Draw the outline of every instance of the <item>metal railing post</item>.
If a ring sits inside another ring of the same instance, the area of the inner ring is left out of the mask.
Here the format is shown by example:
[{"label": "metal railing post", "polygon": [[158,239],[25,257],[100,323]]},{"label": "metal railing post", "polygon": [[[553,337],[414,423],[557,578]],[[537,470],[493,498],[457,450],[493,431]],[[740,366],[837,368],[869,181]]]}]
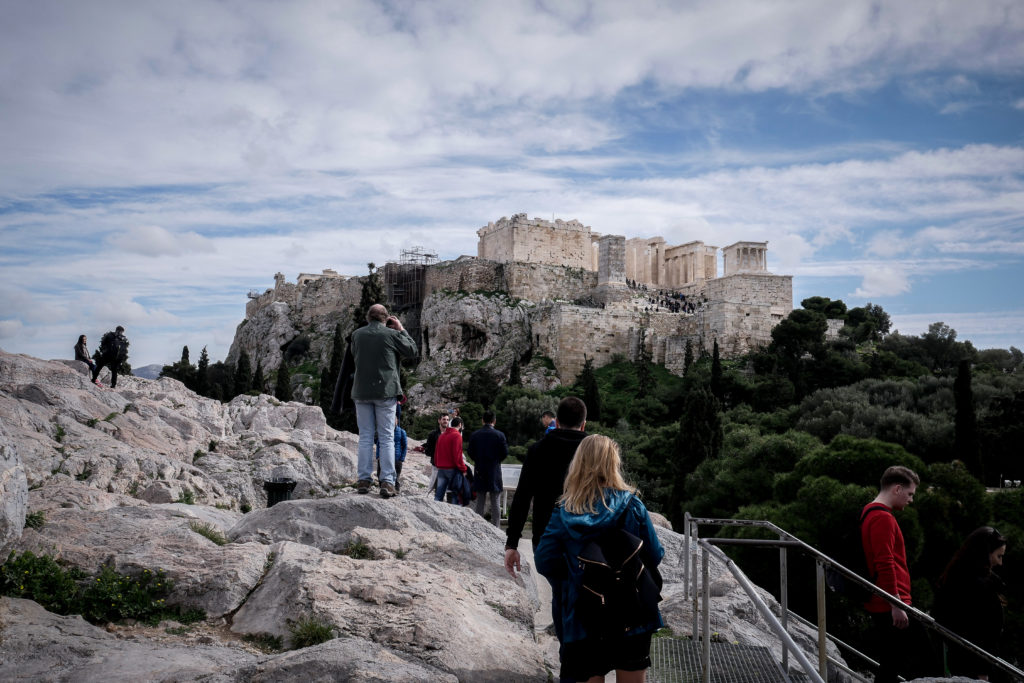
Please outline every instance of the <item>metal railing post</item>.
[{"label": "metal railing post", "polygon": [[827,651],[826,610],[825,577],[825,570],[824,565],[820,560],[816,560],[816,589],[818,624],[818,665],[820,674],[823,679],[827,680],[827,668],[828,664]]},{"label": "metal railing post", "polygon": [[710,558],[708,550],[704,548],[703,553],[702,571],[703,579],[703,610],[702,619],[703,623],[702,672],[702,681],[705,683],[710,683],[710,647],[711,643],[710,622],[710,596],[709,563]]},{"label": "metal railing post", "polygon": [[[691,579],[692,585],[690,589],[690,593],[692,597],[693,627],[693,639],[696,643],[699,637],[698,610],[698,603],[699,599],[698,584],[697,557],[697,553],[693,552],[691,555],[692,568],[691,569]],[[694,530],[696,530],[696,524],[694,524]]]},{"label": "metal railing post", "polygon": [[684,550],[683,579],[684,591],[690,592],[689,574],[690,575],[689,569],[691,546],[691,534],[690,512],[684,512]]},{"label": "metal railing post", "polygon": [[[788,632],[788,567],[787,548],[783,546],[779,550],[780,574],[781,623],[784,631]],[[784,641],[782,642],[782,667],[784,671],[788,673],[789,669],[788,665],[789,651]],[[779,539],[782,540],[781,534]]]}]

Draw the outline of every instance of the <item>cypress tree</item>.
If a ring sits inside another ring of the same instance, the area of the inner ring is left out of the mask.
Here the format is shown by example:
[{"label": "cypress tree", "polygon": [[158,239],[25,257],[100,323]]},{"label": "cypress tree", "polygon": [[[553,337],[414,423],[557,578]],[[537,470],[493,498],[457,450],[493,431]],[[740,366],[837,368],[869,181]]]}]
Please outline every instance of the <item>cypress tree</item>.
[{"label": "cypress tree", "polygon": [[705,460],[717,457],[722,446],[723,436],[719,403],[712,393],[705,387],[699,385],[694,387],[687,393],[684,410],[680,418],[676,451],[670,465],[671,487],[668,513],[674,525],[683,523],[683,504],[685,500],[685,486],[687,477]]},{"label": "cypress tree", "polygon": [[711,392],[719,402],[723,401],[724,388],[721,363],[717,338],[715,338],[713,344],[713,351],[711,372],[710,385]]},{"label": "cypress tree", "polygon": [[290,374],[286,365],[282,362],[277,372],[277,376],[275,390],[274,394],[277,399],[287,402],[292,400],[292,394],[290,378]]},{"label": "cypress tree", "polygon": [[577,382],[580,388],[583,400],[587,408],[588,420],[599,422],[601,418],[601,403],[600,392],[593,366],[593,359],[584,355],[585,362],[579,378]]},{"label": "cypress tree", "polygon": [[688,373],[694,362],[693,345],[691,339],[687,339],[685,346],[684,359],[684,376]]},{"label": "cypress tree", "polygon": [[206,346],[203,346],[196,371],[195,389],[196,393],[202,396],[210,396],[209,387],[208,369],[209,365],[209,358]]},{"label": "cypress tree", "polygon": [[262,360],[258,359],[252,382],[252,388],[262,394],[265,392],[266,384],[262,367]]},{"label": "cypress tree", "polygon": [[385,303],[385,295],[378,271],[376,265],[372,261],[367,264],[368,270],[368,275],[362,282],[362,286],[359,306],[353,313],[354,322],[357,328],[366,325],[366,313],[370,306],[380,303]]},{"label": "cypress tree", "polygon": [[330,415],[334,390],[344,357],[345,349],[341,323],[339,322],[335,327],[331,354],[328,367],[321,369],[319,397],[319,403],[325,415]]},{"label": "cypress tree", "polygon": [[637,360],[635,364],[638,384],[637,398],[645,398],[653,388],[653,374],[651,366],[651,354],[647,348],[646,339],[646,329],[641,327],[639,335]]},{"label": "cypress tree", "polygon": [[970,362],[966,359],[959,362],[957,376],[954,382],[955,422],[954,451],[967,467],[968,471],[976,478],[984,483],[980,454],[981,454],[979,434],[973,398],[972,381]]},{"label": "cypress tree", "polygon": [[522,382],[521,375],[521,371],[518,357],[514,358],[510,369],[510,373],[507,385],[512,386],[521,386]]},{"label": "cypress tree", "polygon": [[247,351],[243,349],[240,353],[238,362],[235,369],[233,387],[234,391],[234,395],[247,394],[251,387],[251,368],[250,359]]}]

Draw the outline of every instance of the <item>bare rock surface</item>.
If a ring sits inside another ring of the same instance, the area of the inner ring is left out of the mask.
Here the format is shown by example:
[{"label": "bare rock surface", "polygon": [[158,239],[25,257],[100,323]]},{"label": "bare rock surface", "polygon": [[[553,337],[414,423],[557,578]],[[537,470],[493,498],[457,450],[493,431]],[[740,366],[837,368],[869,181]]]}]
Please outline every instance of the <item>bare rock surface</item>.
[{"label": "bare rock surface", "polygon": [[4,552],[8,544],[19,537],[25,522],[28,502],[28,491],[27,482],[16,444],[0,419],[0,552]]},{"label": "bare rock surface", "polygon": [[225,676],[256,660],[256,656],[237,648],[214,645],[168,645],[125,639],[87,622],[78,616],[61,616],[48,612],[33,601],[0,597],[0,636],[4,640],[0,652],[0,670],[7,681],[52,681],[82,683],[104,683],[150,681],[186,681],[213,674]]}]

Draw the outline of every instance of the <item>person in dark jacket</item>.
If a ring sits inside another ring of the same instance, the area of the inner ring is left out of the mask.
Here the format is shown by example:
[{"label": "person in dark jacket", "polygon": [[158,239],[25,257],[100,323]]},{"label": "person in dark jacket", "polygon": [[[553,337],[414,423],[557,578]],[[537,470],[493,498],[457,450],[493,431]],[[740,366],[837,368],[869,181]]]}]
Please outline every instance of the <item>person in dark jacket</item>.
[{"label": "person in dark jacket", "polygon": [[565,489],[535,552],[536,569],[561,591],[560,610],[554,619],[561,623],[561,678],[600,683],[613,668],[619,683],[642,683],[651,664],[649,655],[652,633],[665,625],[659,612],[655,611],[649,619],[626,632],[611,636],[590,632],[577,616],[576,605],[581,590],[582,569],[577,558],[585,545],[602,531],[618,525],[641,540],[639,551],[645,567],[656,568],[665,554],[645,507],[621,475],[621,460],[617,444],[605,435],[590,435],[581,442],[569,467]]},{"label": "person in dark jacket", "polygon": [[[504,562],[506,570],[514,579],[516,571],[521,571],[521,559],[518,547],[532,502],[533,516],[532,547],[536,550],[557,501],[562,495],[566,474],[579,444],[585,438],[586,406],[578,397],[568,396],[560,402],[557,409],[557,427],[529,447],[509,512]],[[559,579],[548,579],[552,586],[552,615],[557,637],[562,643],[561,620],[561,591]]]},{"label": "person in dark jacket", "polygon": [[124,326],[117,326],[114,332],[109,331],[101,338],[100,357],[92,372],[92,382],[100,386],[97,380],[101,370],[105,367],[109,367],[111,372],[111,388],[115,388],[120,366],[128,357],[129,340],[124,336]]},{"label": "person in dark jacket", "polygon": [[490,497],[491,523],[500,528],[500,510],[499,499],[503,488],[501,463],[508,455],[508,444],[505,435],[495,428],[495,413],[486,410],[483,415],[483,427],[473,432],[469,439],[468,454],[475,467],[474,489],[477,493],[475,511],[483,517],[485,513],[485,498]]},{"label": "person in dark jacket", "polygon": [[89,355],[87,344],[87,337],[83,333],[79,338],[74,348],[75,356],[75,360],[83,362],[87,364],[90,370],[94,370],[96,365],[95,361]]},{"label": "person in dark jacket", "polygon": [[[1005,586],[993,569],[1001,566],[1008,539],[992,527],[984,526],[971,533],[954,555],[939,580],[935,606],[936,621],[991,654],[999,655],[1003,621]],[[945,662],[948,674],[989,681],[994,668],[980,657],[953,643],[947,643]]]}]

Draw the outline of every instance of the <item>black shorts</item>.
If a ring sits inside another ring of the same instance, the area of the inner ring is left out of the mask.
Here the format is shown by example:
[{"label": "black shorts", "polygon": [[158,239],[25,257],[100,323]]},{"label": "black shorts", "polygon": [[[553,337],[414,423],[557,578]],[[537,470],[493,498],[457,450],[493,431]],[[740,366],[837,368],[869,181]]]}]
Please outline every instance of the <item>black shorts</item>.
[{"label": "black shorts", "polygon": [[578,681],[585,681],[594,676],[603,676],[613,670],[636,671],[645,670],[651,666],[650,656],[651,633],[612,639],[587,639],[564,644],[561,655],[561,676]]}]

